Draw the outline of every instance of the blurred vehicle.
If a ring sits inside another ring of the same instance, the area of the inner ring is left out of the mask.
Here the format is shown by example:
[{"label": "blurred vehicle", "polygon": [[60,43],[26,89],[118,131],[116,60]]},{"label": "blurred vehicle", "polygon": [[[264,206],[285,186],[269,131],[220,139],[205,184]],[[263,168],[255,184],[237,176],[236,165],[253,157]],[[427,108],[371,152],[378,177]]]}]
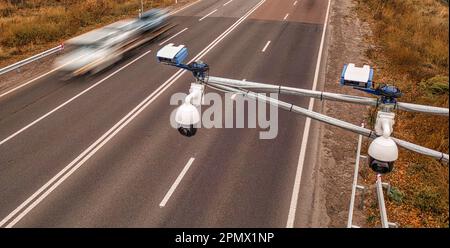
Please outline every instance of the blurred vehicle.
[{"label": "blurred vehicle", "polygon": [[167,9],[151,9],[151,10],[144,12],[139,19],[139,21],[141,24],[141,29],[145,32],[151,31],[152,30],[164,24],[164,23],[168,18],[168,13]]},{"label": "blurred vehicle", "polygon": [[166,10],[160,9],[153,9],[142,14],[140,18],[121,20],[98,29],[89,32],[68,40],[65,44],[65,49],[66,53],[55,60],[54,67],[56,68],[68,78],[87,74],[94,74],[106,68],[122,59],[125,53],[140,45],[153,39],[166,32],[175,26],[168,24],[168,14]]}]

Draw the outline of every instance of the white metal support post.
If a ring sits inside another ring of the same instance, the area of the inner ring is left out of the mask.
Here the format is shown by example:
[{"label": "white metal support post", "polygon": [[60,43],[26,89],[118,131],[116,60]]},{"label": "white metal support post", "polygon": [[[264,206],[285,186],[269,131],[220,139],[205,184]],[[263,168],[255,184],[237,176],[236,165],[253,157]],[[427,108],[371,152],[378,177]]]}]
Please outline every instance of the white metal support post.
[{"label": "white metal support post", "polygon": [[[359,228],[359,226],[355,225],[353,225],[353,217],[356,194],[357,189],[364,190],[365,190],[365,187],[361,185],[358,185],[358,181],[359,169],[361,155],[362,135],[359,135],[358,140],[357,150],[356,157],[353,180],[351,197],[350,202],[348,218],[347,224],[347,228]],[[362,124],[361,127],[364,127],[364,124]]]},{"label": "white metal support post", "polygon": [[381,221],[382,228],[389,228],[389,224],[388,222],[387,215],[384,198],[383,190],[382,186],[381,175],[379,174],[377,174],[376,189],[377,193],[378,203],[380,213]]}]

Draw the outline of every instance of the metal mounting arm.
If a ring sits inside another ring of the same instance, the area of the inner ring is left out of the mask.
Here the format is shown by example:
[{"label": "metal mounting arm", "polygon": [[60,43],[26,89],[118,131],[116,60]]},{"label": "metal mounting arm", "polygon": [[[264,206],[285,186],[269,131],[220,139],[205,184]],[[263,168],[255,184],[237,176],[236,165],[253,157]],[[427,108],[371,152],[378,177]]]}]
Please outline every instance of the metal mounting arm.
[{"label": "metal mounting arm", "polygon": [[[289,94],[310,97],[322,100],[328,100],[345,102],[358,104],[372,106],[377,106],[381,103],[375,98],[348,95],[318,91],[309,90],[297,88],[253,82],[244,81],[210,76],[207,82],[244,89],[258,90],[266,92],[271,92],[283,94]],[[401,102],[397,102],[395,105],[395,109],[409,111],[425,113],[438,115],[449,116],[449,109],[445,108],[421,105]]]},{"label": "metal mounting arm", "polygon": [[208,80],[208,77],[209,67],[207,64],[200,62],[192,62],[188,64],[169,64],[192,72],[194,77],[199,81],[203,82]]},{"label": "metal mounting arm", "polygon": [[[331,117],[285,102],[265,96],[265,95],[246,90],[239,89],[218,83],[214,83],[211,76],[209,81],[205,85],[223,90],[240,94],[246,97],[268,103],[274,106],[299,114],[306,116],[319,121],[345,129],[368,137],[373,139],[378,137],[374,131]],[[415,152],[432,157],[441,161],[448,163],[449,159],[449,155],[441,152],[424,147],[402,140],[391,137],[398,145]]]}]

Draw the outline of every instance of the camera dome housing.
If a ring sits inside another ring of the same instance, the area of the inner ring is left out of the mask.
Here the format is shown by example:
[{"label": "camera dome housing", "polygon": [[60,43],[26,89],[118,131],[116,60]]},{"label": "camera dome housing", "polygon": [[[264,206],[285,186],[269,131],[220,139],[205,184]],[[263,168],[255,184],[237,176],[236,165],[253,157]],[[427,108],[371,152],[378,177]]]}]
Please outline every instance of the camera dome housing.
[{"label": "camera dome housing", "polygon": [[188,126],[197,124],[200,120],[200,114],[196,107],[189,103],[184,102],[179,108],[178,106],[178,108],[175,115],[175,120],[179,125]]},{"label": "camera dome housing", "polygon": [[175,120],[178,126],[178,131],[183,135],[189,137],[194,136],[196,133],[197,129],[195,125],[200,122],[200,114],[196,107],[193,105],[189,103],[185,102],[179,107],[178,108],[175,114]]},{"label": "camera dome housing", "polygon": [[378,173],[383,174],[393,171],[394,163],[398,158],[398,149],[396,144],[391,138],[382,136],[375,139],[370,145],[368,150],[369,160],[369,165],[372,170]]}]

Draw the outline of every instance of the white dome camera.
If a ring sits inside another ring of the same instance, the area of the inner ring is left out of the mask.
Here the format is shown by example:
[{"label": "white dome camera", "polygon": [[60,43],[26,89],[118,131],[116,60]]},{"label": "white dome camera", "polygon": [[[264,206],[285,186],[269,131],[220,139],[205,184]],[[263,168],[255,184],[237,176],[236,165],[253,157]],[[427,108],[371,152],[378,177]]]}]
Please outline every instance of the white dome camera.
[{"label": "white dome camera", "polygon": [[398,149],[396,144],[390,137],[380,136],[373,141],[370,145],[368,150],[369,160],[369,165],[372,170],[378,173],[383,174],[393,171],[394,163],[398,158]]},{"label": "white dome camera", "polygon": [[192,83],[189,91],[190,93],[186,96],[185,101],[177,110],[175,114],[175,120],[177,124],[177,128],[180,133],[184,136],[190,137],[195,135],[197,131],[196,124],[200,123],[201,116],[199,111],[196,106],[201,106],[203,99],[204,85],[196,83]]},{"label": "white dome camera", "polygon": [[186,102],[179,107],[178,108],[175,114],[175,120],[178,125],[177,129],[183,136],[190,137],[195,135],[198,129],[194,126],[200,121],[200,114],[196,107],[190,103]]}]

